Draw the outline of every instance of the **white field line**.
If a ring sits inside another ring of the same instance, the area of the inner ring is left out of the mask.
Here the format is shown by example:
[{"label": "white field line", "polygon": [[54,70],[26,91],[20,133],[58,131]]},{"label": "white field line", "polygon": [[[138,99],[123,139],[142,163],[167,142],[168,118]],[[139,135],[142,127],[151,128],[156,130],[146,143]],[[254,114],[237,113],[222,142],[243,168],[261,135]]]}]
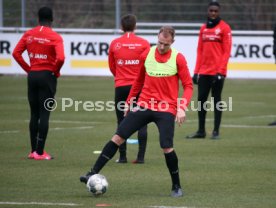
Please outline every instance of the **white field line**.
[{"label": "white field line", "polygon": [[0,202],[0,205],[36,205],[51,206],[81,206],[81,204],[69,203],[58,203],[42,202]]},{"label": "white field line", "polygon": [[66,120],[67,121],[60,120],[50,120],[50,123],[62,123],[77,124],[100,124],[104,122],[87,121],[74,121]]},{"label": "white field line", "polygon": [[82,126],[80,127],[62,127],[50,128],[50,130],[57,130],[72,129],[73,130],[74,129],[79,130],[86,129],[90,129],[95,127],[93,126]]},{"label": "white field line", "polygon": [[[261,115],[257,116],[248,116],[233,118],[227,120],[240,119],[247,119],[262,118],[275,118],[276,120],[276,115]],[[185,121],[187,122],[198,122],[198,120],[196,119],[192,119],[190,120]],[[210,118],[212,119],[206,119],[206,121],[212,121],[215,119]]]},{"label": "white field line", "polygon": [[[93,126],[83,126],[79,127],[60,127],[50,128],[48,129],[54,131],[63,130],[76,130],[91,129],[95,127]],[[8,130],[6,131],[0,131],[0,134],[9,134],[20,133],[20,131],[18,130]]]},{"label": "white field line", "polygon": [[227,128],[276,128],[273,126],[268,126],[254,125],[238,125],[228,124],[224,124],[226,125],[221,125],[222,127]]},{"label": "white field line", "polygon": [[[221,125],[222,127],[227,128],[276,128],[272,126],[263,126],[245,125],[240,125],[228,124],[224,124],[226,125]],[[90,121],[92,122],[86,121],[71,121],[53,120],[49,122],[56,123],[62,123],[81,124],[100,124],[104,122],[98,122]],[[258,116],[251,116],[236,118],[232,118],[235,119],[245,119],[264,118],[276,118],[276,115],[260,115]],[[94,128],[94,126],[89,126],[91,127],[85,126],[81,127],[65,128],[58,128],[60,127],[54,128],[50,128],[50,130],[56,130],[73,129],[85,129]],[[21,131],[17,130],[6,130],[4,131],[0,131],[0,134],[11,134],[18,133]],[[187,123],[194,122],[198,122],[198,120],[196,119],[194,120],[186,120]],[[206,119],[206,121],[212,121],[215,119]],[[25,122],[29,122],[28,120],[24,120]]]},{"label": "white field line", "polygon": [[162,206],[149,206],[147,207],[154,208],[195,208],[197,207],[193,207],[181,206],[182,207],[176,206],[164,206],[160,205]]},{"label": "white field line", "polygon": [[276,118],[276,115],[260,115],[258,116],[253,116],[241,117],[244,118],[250,118],[248,119],[255,118]]},{"label": "white field line", "polygon": [[9,134],[17,133],[21,132],[18,130],[6,130],[4,131],[0,131],[0,134]]},{"label": "white field line", "polygon": [[[49,120],[49,123],[58,123],[73,124],[100,124],[104,122],[89,121],[81,121],[65,120]],[[29,120],[24,120],[24,122],[29,122]]]}]

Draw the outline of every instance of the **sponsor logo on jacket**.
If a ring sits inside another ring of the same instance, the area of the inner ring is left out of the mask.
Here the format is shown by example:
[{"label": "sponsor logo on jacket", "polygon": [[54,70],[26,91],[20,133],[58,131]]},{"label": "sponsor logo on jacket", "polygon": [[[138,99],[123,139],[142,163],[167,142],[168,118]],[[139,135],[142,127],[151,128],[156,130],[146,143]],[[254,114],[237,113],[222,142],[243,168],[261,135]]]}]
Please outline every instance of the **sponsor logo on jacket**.
[{"label": "sponsor logo on jacket", "polygon": [[45,54],[40,54],[34,53],[36,54],[30,53],[29,56],[30,58],[41,59],[47,59],[47,55]]},{"label": "sponsor logo on jacket", "polygon": [[141,62],[138,60],[126,60],[118,59],[117,62],[117,64],[121,66],[126,65],[137,65]]}]

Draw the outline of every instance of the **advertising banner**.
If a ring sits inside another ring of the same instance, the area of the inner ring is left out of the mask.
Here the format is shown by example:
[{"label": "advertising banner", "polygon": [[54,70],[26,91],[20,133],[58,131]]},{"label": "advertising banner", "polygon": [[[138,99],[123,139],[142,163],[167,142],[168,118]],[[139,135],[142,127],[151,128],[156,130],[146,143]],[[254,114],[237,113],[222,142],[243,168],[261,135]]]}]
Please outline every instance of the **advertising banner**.
[{"label": "advertising banner", "polygon": [[[111,41],[119,35],[71,34],[61,34],[64,40],[65,54],[66,58],[65,63],[61,71],[62,75],[95,76],[111,76],[108,65],[108,52]],[[228,78],[259,78],[276,79],[276,66],[272,51],[273,49],[273,41],[272,37],[237,36],[233,36],[233,40],[231,56],[228,66]],[[22,35],[21,33],[0,33],[0,74],[23,74],[25,73],[15,61],[12,57],[12,51]],[[197,35],[183,36],[178,36],[176,35],[173,47],[184,54],[186,59],[192,76],[196,60],[197,43],[198,39]],[[141,35],[153,45],[157,43],[157,35]],[[28,61],[28,56],[25,51],[24,56],[26,61]]]}]

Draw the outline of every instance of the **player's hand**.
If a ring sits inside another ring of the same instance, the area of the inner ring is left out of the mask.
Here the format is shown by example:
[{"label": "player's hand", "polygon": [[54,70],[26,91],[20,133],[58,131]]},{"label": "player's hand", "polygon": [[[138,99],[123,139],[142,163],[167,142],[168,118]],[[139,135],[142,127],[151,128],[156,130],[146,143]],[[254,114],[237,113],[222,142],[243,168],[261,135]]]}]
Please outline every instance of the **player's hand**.
[{"label": "player's hand", "polygon": [[178,109],[177,112],[175,120],[175,122],[177,122],[179,126],[183,123],[184,123],[184,122],[186,118],[186,114],[184,110],[182,109]]},{"label": "player's hand", "polygon": [[126,103],[125,102],[124,113],[124,117],[127,115],[130,109],[130,106]]},{"label": "player's hand", "polygon": [[194,74],[192,78],[194,84],[197,85],[198,83],[199,75],[198,74]]}]

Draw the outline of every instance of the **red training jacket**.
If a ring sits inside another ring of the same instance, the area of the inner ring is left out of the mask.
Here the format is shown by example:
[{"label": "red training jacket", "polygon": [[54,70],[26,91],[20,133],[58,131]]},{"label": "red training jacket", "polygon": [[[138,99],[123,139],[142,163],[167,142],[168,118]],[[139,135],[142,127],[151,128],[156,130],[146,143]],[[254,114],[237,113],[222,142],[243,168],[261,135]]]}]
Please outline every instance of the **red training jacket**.
[{"label": "red training jacket", "polygon": [[[63,41],[62,37],[57,33],[53,31],[50,27],[42,26],[38,26],[34,28],[25,32],[25,33],[16,46],[12,54],[14,58],[23,69],[28,73],[32,71],[48,70],[54,72],[57,77],[61,76],[60,75],[60,70],[63,64],[65,59]],[[23,59],[22,54],[26,49],[30,60],[30,65]]]},{"label": "red training jacket", "polygon": [[198,42],[197,55],[197,59],[195,68],[194,73],[196,74],[211,75],[215,75],[219,73],[225,76],[227,75],[227,66],[230,55],[232,43],[232,39],[231,30],[230,26],[222,20],[213,28],[207,28],[205,23],[202,27],[201,26]]},{"label": "red training jacket", "polygon": [[[142,107],[150,109],[154,111],[167,112],[171,113],[175,115],[177,111],[177,107],[185,110],[189,104],[192,96],[193,90],[193,86],[192,81],[187,64],[184,56],[180,53],[178,53],[176,58],[177,66],[177,74],[172,76],[168,76],[160,77],[149,76],[146,71],[144,64],[149,50],[147,50],[141,55],[141,59],[143,64],[137,77],[131,89],[130,93],[128,97],[127,102],[129,104],[131,100],[141,91],[141,93],[139,96],[138,105]],[[155,56],[156,62],[163,63],[167,62],[171,55],[171,49],[165,54],[160,54],[156,47]],[[177,102],[179,90],[179,79],[181,80],[183,89],[183,94],[179,106],[178,106]],[[166,102],[170,105],[167,110],[164,110],[164,105],[160,104]]]},{"label": "red training jacket", "polygon": [[114,39],[111,43],[108,56],[109,66],[110,70],[113,75],[115,79],[115,87],[125,86],[132,85],[139,71],[141,64],[140,55],[147,49],[149,49],[150,45],[146,40],[142,38],[137,36],[133,33],[127,32],[119,38]]}]

